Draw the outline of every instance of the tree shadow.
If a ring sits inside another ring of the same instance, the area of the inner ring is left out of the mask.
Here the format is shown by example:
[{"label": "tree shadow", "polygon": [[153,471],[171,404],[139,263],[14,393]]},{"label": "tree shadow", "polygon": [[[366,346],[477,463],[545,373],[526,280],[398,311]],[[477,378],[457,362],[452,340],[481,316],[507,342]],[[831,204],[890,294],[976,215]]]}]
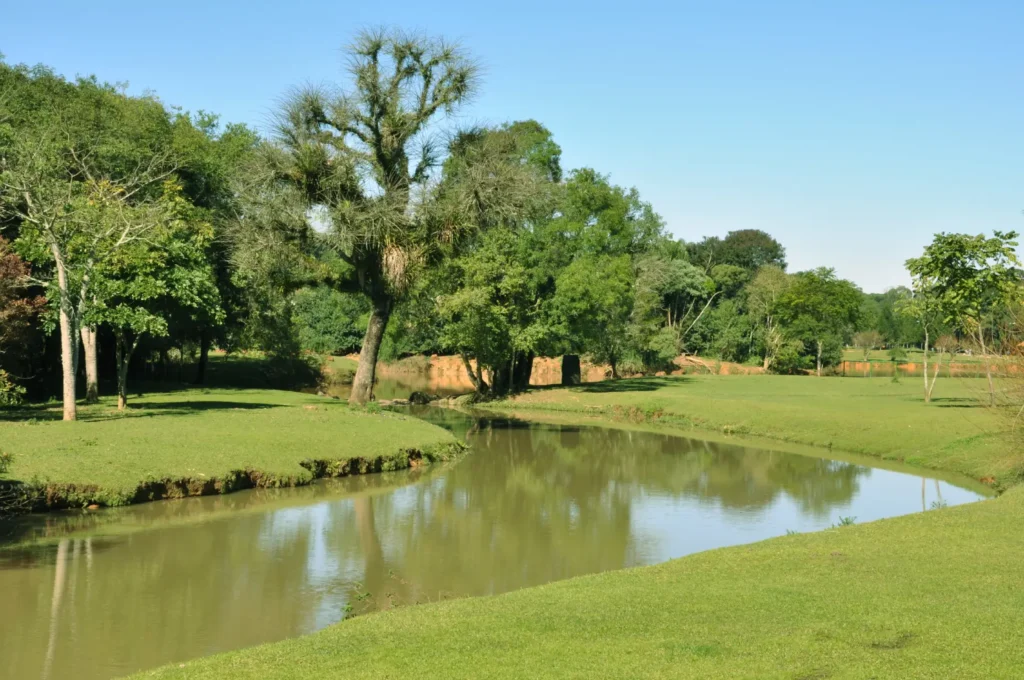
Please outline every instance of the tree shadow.
[{"label": "tree shadow", "polygon": [[[263,410],[282,407],[284,405],[220,400],[196,400],[189,401],[145,402],[134,405],[129,403],[125,412],[119,412],[112,408],[79,408],[77,421],[82,422],[98,422],[131,418],[141,418],[182,415],[186,415],[215,410]],[[63,414],[60,404],[42,403],[6,408],[0,411],[0,422],[49,422],[62,420]]]},{"label": "tree shadow", "polygon": [[956,408],[967,409],[980,408],[985,405],[978,399],[966,397],[933,397],[931,401],[937,408]]},{"label": "tree shadow", "polygon": [[693,381],[689,378],[680,376],[676,377],[654,377],[632,378],[613,380],[607,380],[595,383],[585,383],[575,388],[580,391],[590,393],[611,393],[634,392],[655,391],[661,388],[673,385],[677,385]]}]

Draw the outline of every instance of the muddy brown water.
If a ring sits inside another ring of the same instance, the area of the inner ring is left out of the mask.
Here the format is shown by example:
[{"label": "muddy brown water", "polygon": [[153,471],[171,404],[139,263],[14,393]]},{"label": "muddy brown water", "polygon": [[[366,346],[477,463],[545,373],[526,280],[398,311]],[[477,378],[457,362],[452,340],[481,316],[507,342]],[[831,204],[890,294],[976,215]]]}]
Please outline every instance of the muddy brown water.
[{"label": "muddy brown water", "polygon": [[160,502],[119,509],[34,516],[0,527],[0,678],[69,678],[98,680],[209,654],[310,633],[355,614],[438,599],[498,593],[594,572],[655,563],[711,548],[752,542],[792,531],[822,530],[849,516],[860,522],[979,500],[981,491],[907,470],[878,469],[852,462],[644,432],[535,423],[428,408],[416,413],[467,438],[473,452],[455,463],[401,472],[326,481],[301,489],[247,491],[225,496]]}]

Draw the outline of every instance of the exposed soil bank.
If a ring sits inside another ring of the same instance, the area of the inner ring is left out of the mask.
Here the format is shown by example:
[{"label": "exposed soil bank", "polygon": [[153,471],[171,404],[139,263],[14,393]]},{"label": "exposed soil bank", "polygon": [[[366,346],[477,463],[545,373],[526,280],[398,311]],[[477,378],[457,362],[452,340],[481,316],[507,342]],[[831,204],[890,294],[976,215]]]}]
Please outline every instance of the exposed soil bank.
[{"label": "exposed soil bank", "polygon": [[452,442],[425,450],[413,449],[401,450],[392,455],[369,458],[357,457],[337,459],[311,459],[300,462],[301,466],[309,471],[309,475],[281,475],[250,468],[235,470],[218,478],[170,478],[145,480],[122,502],[110,503],[107,491],[96,485],[81,485],[70,483],[13,482],[0,480],[0,488],[20,495],[25,499],[23,505],[32,512],[43,512],[81,507],[97,508],[112,505],[117,506],[191,497],[225,494],[253,488],[279,488],[305,486],[319,479],[332,478],[400,470],[438,462],[450,461],[465,451],[467,447],[461,442]]},{"label": "exposed soil bank", "polygon": [[47,404],[30,405],[9,413],[0,424],[0,443],[13,456],[9,471],[0,476],[0,504],[10,510],[49,510],[69,507],[116,506],[162,499],[227,493],[241,489],[301,486],[318,479],[401,469],[453,457],[465,448],[450,432],[410,416],[348,407],[341,402],[292,391],[196,389],[150,395],[135,400],[124,414],[113,409],[109,400],[83,408],[79,423],[61,423]]},{"label": "exposed soil bank", "polygon": [[[377,377],[386,379],[412,375],[428,376],[437,389],[472,391],[473,387],[460,357],[454,356],[431,355],[410,357],[391,363],[380,363],[377,368]],[[676,368],[669,372],[657,372],[657,376],[696,374],[731,375],[751,375],[764,373],[763,368],[684,355],[680,355],[673,362]],[[530,381],[531,386],[548,386],[561,384],[561,357],[539,357],[534,360]],[[583,360],[581,364],[581,378],[584,383],[599,382],[611,378],[611,368],[605,364],[596,364]],[[345,359],[357,359],[359,355],[353,354]],[[623,373],[623,377],[638,377],[630,374]],[[475,370],[477,366],[473,360],[472,364]]]}]

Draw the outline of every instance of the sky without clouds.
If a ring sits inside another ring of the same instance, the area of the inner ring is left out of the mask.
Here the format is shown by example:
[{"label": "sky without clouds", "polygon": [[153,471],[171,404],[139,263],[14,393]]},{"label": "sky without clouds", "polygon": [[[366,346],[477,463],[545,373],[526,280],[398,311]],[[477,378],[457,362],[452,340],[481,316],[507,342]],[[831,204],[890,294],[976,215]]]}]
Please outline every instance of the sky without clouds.
[{"label": "sky without clouds", "polygon": [[132,93],[153,90],[169,105],[208,110],[264,130],[275,103],[291,86],[342,79],[342,48],[360,28],[390,25],[460,40],[486,69],[482,92],[452,125],[535,118],[551,129],[563,150],[563,167],[592,166],[621,185],[636,186],[677,236],[689,241],[746,227],[766,230],[786,245],[791,271],[826,265],[873,293],[908,281],[902,262],[920,253],[936,231],[1024,230],[1024,40],[1024,1],[701,2],[653,3],[637,2],[311,2],[81,2],[40,0],[5,6],[0,19],[0,50],[9,62],[46,63],[67,76],[93,73],[105,81],[128,82]]}]

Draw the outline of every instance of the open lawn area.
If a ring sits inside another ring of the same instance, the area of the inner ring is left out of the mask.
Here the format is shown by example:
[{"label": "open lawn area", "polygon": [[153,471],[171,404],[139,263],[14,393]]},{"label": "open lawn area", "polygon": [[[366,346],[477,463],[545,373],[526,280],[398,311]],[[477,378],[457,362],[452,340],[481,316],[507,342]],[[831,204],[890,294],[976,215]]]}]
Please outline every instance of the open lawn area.
[{"label": "open lawn area", "polygon": [[1024,452],[1009,442],[1012,414],[985,406],[985,382],[981,379],[939,379],[932,404],[924,404],[920,379],[905,379],[895,384],[889,378],[855,379],[769,376],[692,376],[605,381],[572,388],[538,389],[486,407],[520,412],[527,417],[531,411],[557,412],[591,419],[643,421],[677,429],[752,436],[871,455],[919,466],[960,473],[1002,490],[1024,480]]},{"label": "open lawn area", "polygon": [[8,473],[0,477],[44,489],[49,504],[78,506],[90,504],[119,505],[165,497],[218,493],[251,486],[289,486],[305,484],[318,477],[405,468],[418,459],[424,462],[454,455],[463,447],[447,431],[409,416],[352,409],[342,402],[291,392],[266,390],[195,389],[155,394],[133,400],[123,416],[109,400],[81,409],[78,423],[61,423],[59,405],[37,405],[5,410],[0,416],[0,449],[14,457]]}]

